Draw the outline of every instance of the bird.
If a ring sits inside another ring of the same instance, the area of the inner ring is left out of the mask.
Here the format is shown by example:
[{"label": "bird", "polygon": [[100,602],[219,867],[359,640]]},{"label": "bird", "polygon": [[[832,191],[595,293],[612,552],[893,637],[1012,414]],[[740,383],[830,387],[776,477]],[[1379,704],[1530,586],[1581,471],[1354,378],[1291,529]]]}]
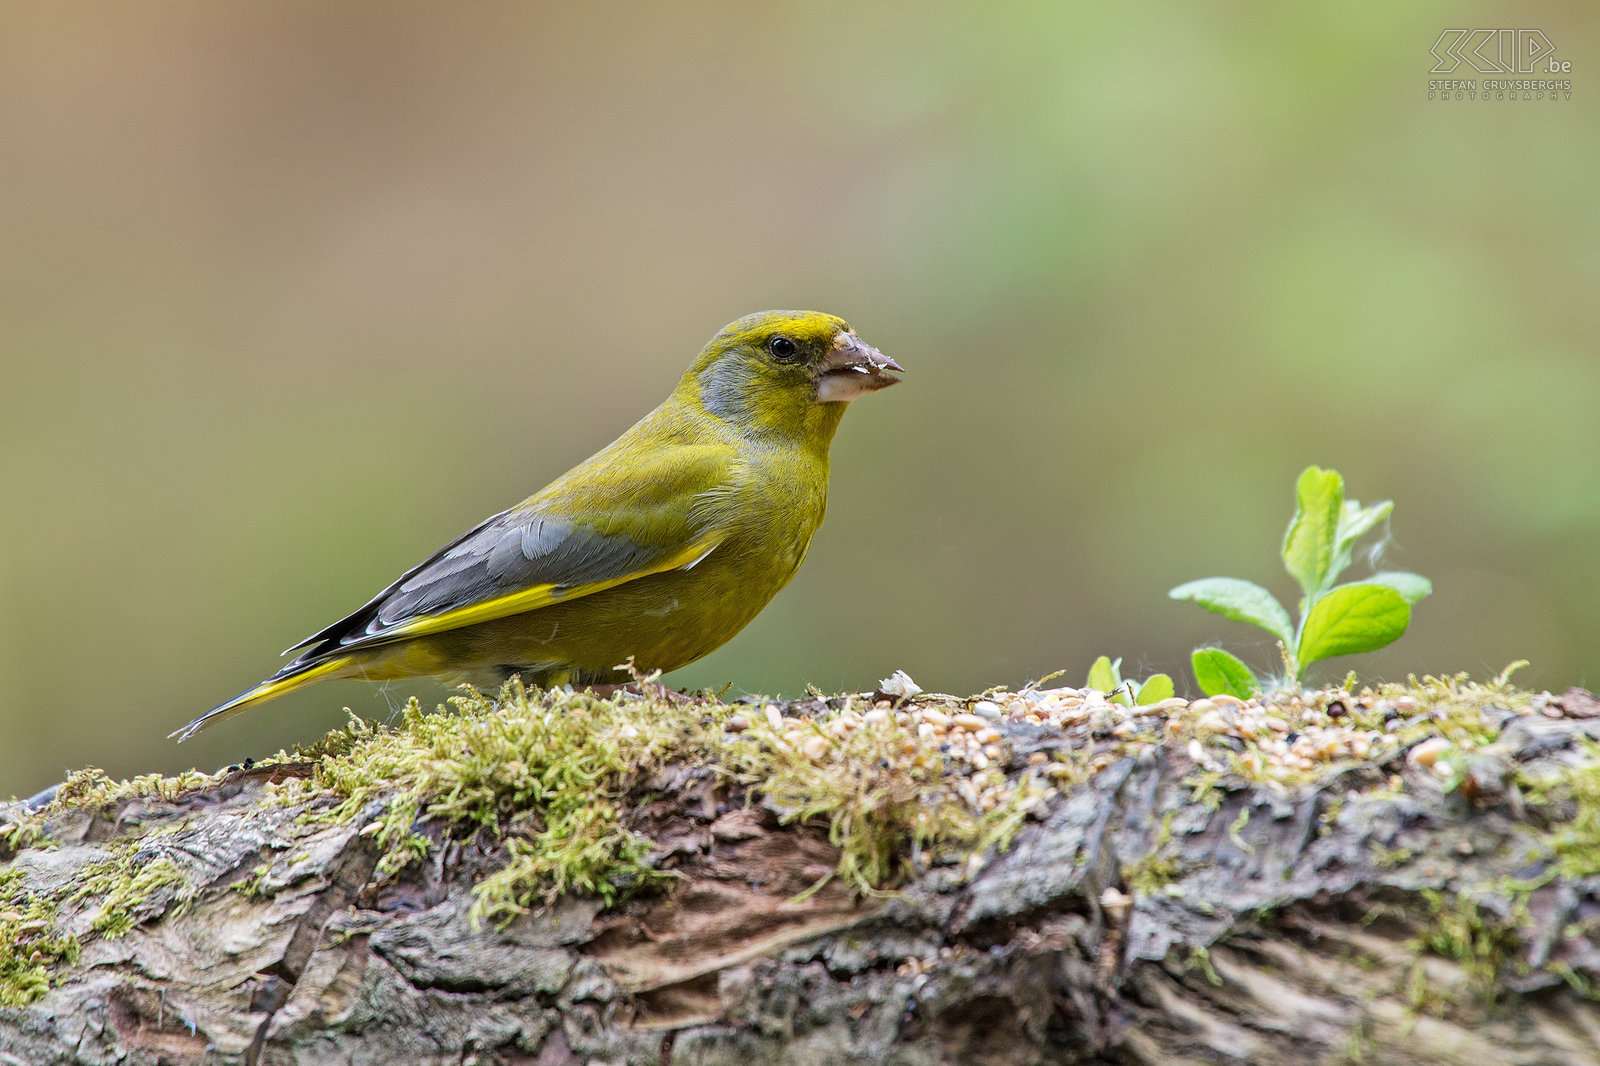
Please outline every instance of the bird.
[{"label": "bird", "polygon": [[328,679],[390,681],[428,676],[492,692],[515,675],[536,688],[623,683],[636,673],[667,672],[700,659],[736,635],[794,577],[826,512],[830,444],[850,400],[899,382],[903,367],[860,339],[843,319],[816,311],[764,311],[738,318],[712,337],[666,400],[607,446],[520,503],[480,523],[401,576],[359,609],[283,652],[296,657],[281,669],[168,735],[180,739],[275,698]]}]

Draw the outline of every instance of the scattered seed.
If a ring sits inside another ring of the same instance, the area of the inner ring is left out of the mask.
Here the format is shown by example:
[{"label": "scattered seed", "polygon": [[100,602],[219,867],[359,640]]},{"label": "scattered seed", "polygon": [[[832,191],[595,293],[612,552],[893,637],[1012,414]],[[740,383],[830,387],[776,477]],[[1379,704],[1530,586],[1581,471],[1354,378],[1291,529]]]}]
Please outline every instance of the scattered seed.
[{"label": "scattered seed", "polygon": [[1107,886],[1100,895],[1099,900],[1100,905],[1112,914],[1113,918],[1119,920],[1125,915],[1132,903],[1132,897],[1113,886]]},{"label": "scattered seed", "polygon": [[1452,745],[1448,740],[1442,737],[1433,737],[1414,746],[1407,754],[1407,761],[1410,765],[1426,767],[1434,766],[1440,756],[1450,749]]}]

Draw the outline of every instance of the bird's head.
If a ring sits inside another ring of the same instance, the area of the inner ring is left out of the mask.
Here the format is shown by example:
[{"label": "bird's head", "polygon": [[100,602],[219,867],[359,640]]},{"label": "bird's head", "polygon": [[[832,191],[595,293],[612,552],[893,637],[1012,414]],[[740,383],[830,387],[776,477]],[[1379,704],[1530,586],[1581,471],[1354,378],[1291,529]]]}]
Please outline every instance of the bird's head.
[{"label": "bird's head", "polygon": [[901,380],[889,371],[903,372],[901,365],[860,340],[842,319],[815,311],[769,311],[748,315],[728,325],[713,338],[685,376],[680,388],[693,394],[709,413],[752,433],[794,436],[827,446],[848,401]]}]

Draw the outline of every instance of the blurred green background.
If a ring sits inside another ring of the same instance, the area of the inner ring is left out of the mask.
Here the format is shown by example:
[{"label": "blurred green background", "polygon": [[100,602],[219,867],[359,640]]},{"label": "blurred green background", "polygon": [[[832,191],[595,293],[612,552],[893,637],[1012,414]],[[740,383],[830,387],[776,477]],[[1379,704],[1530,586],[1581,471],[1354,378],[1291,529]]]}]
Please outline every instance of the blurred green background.
[{"label": "blurred green background", "polygon": [[[742,692],[863,689],[900,667],[928,688],[963,693],[1063,670],[1077,684],[1097,653],[1125,656],[1128,672],[1182,671],[1192,646],[1217,639],[1262,668],[1274,651],[1255,631],[1165,599],[1172,584],[1217,573],[1252,578],[1290,598],[1276,553],[1302,466],[1336,466],[1359,498],[1397,500],[1385,566],[1417,570],[1436,582],[1406,637],[1383,654],[1331,663],[1322,676],[1495,671],[1526,656],[1525,683],[1556,688],[1600,680],[1600,47],[1600,9],[1589,3],[1130,6],[1114,4],[333,5],[275,3],[8,6],[0,47],[0,395],[0,795],[28,793],[87,763],[121,774],[223,764],[317,737],[352,709],[375,717],[428,686],[320,685],[174,747],[164,734],[276,668],[276,652],[343,614],[461,530],[543,485],[657,404],[711,333],[751,309],[802,306],[836,312],[908,369],[905,385],[855,404],[835,443],[831,515],[798,579],[731,645],[669,680]],[[1571,100],[1428,102],[1429,50],[1445,27],[1538,26],[1573,65]]]}]

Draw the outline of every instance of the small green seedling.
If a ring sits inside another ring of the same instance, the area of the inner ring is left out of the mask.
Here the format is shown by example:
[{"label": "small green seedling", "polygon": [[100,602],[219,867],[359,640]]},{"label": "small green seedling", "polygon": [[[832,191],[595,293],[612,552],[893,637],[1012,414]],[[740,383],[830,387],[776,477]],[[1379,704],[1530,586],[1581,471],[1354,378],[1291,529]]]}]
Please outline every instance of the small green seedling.
[{"label": "small green seedling", "polygon": [[[1390,515],[1394,504],[1386,500],[1363,508],[1358,501],[1345,499],[1342,475],[1313,466],[1301,473],[1297,485],[1297,509],[1285,535],[1282,553],[1286,568],[1302,587],[1298,623],[1291,622],[1288,611],[1266,589],[1238,578],[1207,578],[1183,584],[1169,591],[1173,599],[1193,601],[1214,612],[1264,628],[1281,642],[1290,686],[1297,684],[1302,670],[1319,660],[1381,648],[1405,634],[1413,605],[1431,593],[1431,583],[1414,572],[1381,571],[1364,582],[1335,585],[1338,576],[1351,564],[1354,544]],[[1236,657],[1219,648],[1198,649],[1191,658],[1197,682],[1206,695],[1228,694],[1244,698],[1260,692],[1261,681]]]},{"label": "small green seedling", "polygon": [[1111,702],[1131,707],[1149,705],[1174,696],[1176,687],[1168,674],[1160,673],[1151,676],[1142,683],[1131,679],[1124,681],[1120,674],[1121,658],[1113,661],[1103,654],[1092,665],[1088,675],[1087,686],[1107,694]]}]

